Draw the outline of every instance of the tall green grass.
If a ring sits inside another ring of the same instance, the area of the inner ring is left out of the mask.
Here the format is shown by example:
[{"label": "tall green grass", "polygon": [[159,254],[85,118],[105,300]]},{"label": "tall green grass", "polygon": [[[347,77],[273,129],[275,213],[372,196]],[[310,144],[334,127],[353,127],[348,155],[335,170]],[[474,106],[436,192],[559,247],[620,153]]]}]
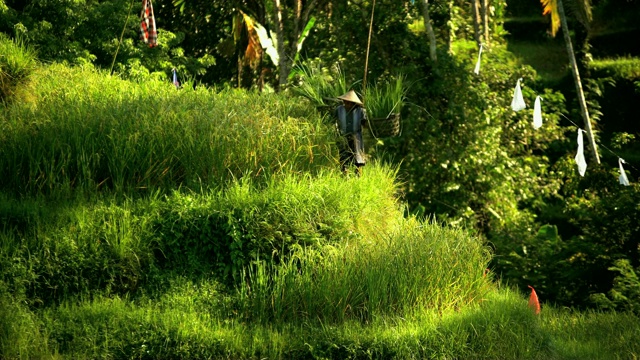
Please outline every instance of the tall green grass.
[{"label": "tall green grass", "polygon": [[153,81],[137,84],[113,78],[92,70],[53,65],[38,70],[34,80],[37,84],[36,102],[15,104],[4,110],[5,121],[0,124],[0,171],[5,175],[0,182],[0,188],[15,194],[30,194],[78,191],[94,192],[109,188],[119,192],[136,192],[185,186],[193,189],[212,187],[246,175],[263,179],[274,174],[290,172],[314,172],[324,167],[333,166],[333,135],[318,117],[294,99],[275,94],[256,96],[242,91],[228,90],[185,89],[178,91],[170,84]]},{"label": "tall green grass", "polygon": [[241,295],[250,306],[247,317],[263,323],[279,323],[285,321],[308,321],[334,324],[352,320],[368,323],[377,318],[413,316],[430,310],[441,311],[462,308],[482,300],[491,287],[490,282],[483,274],[490,257],[480,240],[472,238],[464,231],[416,221],[408,221],[391,233],[377,233],[364,239],[316,248],[299,248],[286,260],[279,262],[258,261],[249,271]]},{"label": "tall green grass", "polygon": [[4,34],[0,33],[0,104],[9,102],[17,99],[23,101],[29,97],[29,93],[31,89],[29,79],[37,66],[37,62],[35,52],[31,47],[27,46],[20,40],[11,40]]},{"label": "tall green grass", "polygon": [[183,190],[164,196],[156,195],[138,199],[105,197],[75,200],[65,202],[33,199],[29,200],[0,196],[0,281],[9,293],[23,293],[33,305],[58,303],[65,298],[103,292],[111,294],[133,294],[149,283],[151,274],[157,271],[175,271],[196,275],[212,276],[229,285],[238,280],[243,268],[256,258],[271,259],[273,255],[285,260],[293,247],[300,246],[319,247],[353,239],[369,238],[378,232],[398,226],[402,219],[395,195],[394,170],[373,164],[365,172],[367,178],[343,177],[337,169],[320,176],[291,174],[274,177],[265,182],[243,179],[216,190],[205,190],[199,193]]},{"label": "tall green grass", "polygon": [[[181,281],[159,298],[142,298],[137,300],[100,297],[84,302],[66,302],[60,306],[34,312],[22,307],[20,316],[28,316],[35,325],[22,328],[26,333],[13,332],[1,342],[3,358],[55,358],[68,359],[89,358],[148,359],[173,358],[250,359],[307,359],[311,358],[334,359],[423,359],[428,358],[453,359],[632,359],[640,353],[640,346],[635,340],[639,334],[640,320],[631,314],[579,313],[547,306],[538,317],[531,312],[522,296],[507,289],[491,292],[482,303],[456,310],[426,311],[418,316],[377,318],[368,323],[356,321],[311,326],[307,323],[266,324],[262,325],[224,319],[220,311],[227,300],[210,281],[197,282]],[[10,343],[21,338],[29,341]],[[17,352],[17,344],[24,345]],[[19,305],[7,308],[15,310]]]},{"label": "tall green grass", "polygon": [[283,95],[261,95],[231,90],[177,89],[159,82],[130,83],[93,71],[55,65],[37,70],[32,81],[37,83],[32,100],[4,106],[0,128],[0,245],[0,359],[150,359],[207,358],[219,359],[472,358],[497,359],[632,358],[638,354],[639,318],[625,314],[571,313],[544,305],[540,317],[529,311],[524,296],[494,286],[484,272],[490,256],[484,243],[461,229],[404,217],[394,168],[371,161],[360,177],[341,175],[333,157],[333,135],[311,108]]}]

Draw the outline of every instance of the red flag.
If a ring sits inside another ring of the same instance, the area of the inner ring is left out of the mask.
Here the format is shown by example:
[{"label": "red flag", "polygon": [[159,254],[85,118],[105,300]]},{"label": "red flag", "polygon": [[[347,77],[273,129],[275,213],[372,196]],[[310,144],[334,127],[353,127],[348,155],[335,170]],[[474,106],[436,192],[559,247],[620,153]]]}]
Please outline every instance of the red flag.
[{"label": "red flag", "polygon": [[141,14],[140,36],[144,43],[149,44],[149,47],[153,47],[157,46],[157,34],[154,15],[151,0],[142,0],[143,8]]},{"label": "red flag", "polygon": [[533,287],[529,285],[528,287],[531,288],[531,292],[529,300],[528,305],[534,312],[537,316],[540,312],[540,306],[539,302],[538,297]]}]

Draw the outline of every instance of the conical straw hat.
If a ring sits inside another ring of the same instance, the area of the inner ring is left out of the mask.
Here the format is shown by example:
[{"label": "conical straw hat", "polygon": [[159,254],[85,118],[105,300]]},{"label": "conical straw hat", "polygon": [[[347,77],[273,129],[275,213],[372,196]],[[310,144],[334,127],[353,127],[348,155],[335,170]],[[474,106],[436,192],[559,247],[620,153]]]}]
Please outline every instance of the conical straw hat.
[{"label": "conical straw hat", "polygon": [[357,95],[354,90],[350,90],[350,91],[338,97],[338,99],[355,103],[359,105],[363,105],[363,104]]}]

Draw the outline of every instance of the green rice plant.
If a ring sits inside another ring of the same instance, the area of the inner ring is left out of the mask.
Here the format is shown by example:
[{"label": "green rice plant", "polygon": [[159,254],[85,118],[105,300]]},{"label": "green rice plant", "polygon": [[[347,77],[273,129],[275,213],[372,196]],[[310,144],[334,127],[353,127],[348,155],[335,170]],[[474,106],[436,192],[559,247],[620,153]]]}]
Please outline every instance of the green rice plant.
[{"label": "green rice plant", "polygon": [[400,114],[403,108],[408,88],[405,80],[405,76],[401,74],[387,81],[368,86],[367,87],[364,101],[368,116],[371,118],[387,118],[393,114]]},{"label": "green rice plant", "polygon": [[[33,49],[27,46],[20,40],[11,40],[4,34],[0,33],[0,103],[5,103],[13,99],[20,91],[20,87],[28,88],[28,79],[36,68],[37,64],[35,53]],[[23,95],[27,95],[29,91],[22,91]]]},{"label": "green rice plant", "polygon": [[53,353],[52,349],[49,345],[47,335],[43,331],[41,322],[37,315],[29,310],[24,304],[23,299],[12,296],[3,292],[0,287],[0,358],[7,359],[28,359],[49,357]]},{"label": "green rice plant", "polygon": [[338,104],[337,97],[347,92],[352,88],[353,84],[347,84],[346,76],[338,65],[330,69],[325,68],[318,64],[308,61],[295,65],[294,74],[298,76],[297,84],[292,87],[292,92],[296,95],[301,96],[307,99],[317,108],[323,110],[330,110]]},{"label": "green rice plant", "polygon": [[640,352],[640,345],[634,341],[626,341],[630,339],[634,339],[640,336],[640,318],[630,312],[604,312],[591,310],[583,311],[577,311],[572,309],[551,307],[544,308],[541,314],[541,328],[553,339],[553,343],[556,354],[556,358],[567,359],[587,358],[591,359],[632,358],[637,357]]},{"label": "green rice plant", "polygon": [[265,184],[253,182],[246,178],[220,190],[200,194],[176,192],[167,198],[153,226],[164,255],[161,263],[165,267],[204,272],[212,271],[227,284],[238,280],[242,269],[256,259],[286,258],[293,247],[304,246],[316,247],[345,241],[360,236],[369,236],[386,228],[392,228],[403,217],[396,200],[395,172],[387,168],[372,164],[361,178],[345,178],[337,171],[328,171],[316,177],[308,174],[290,174],[273,177]]},{"label": "green rice plant", "polygon": [[589,66],[598,77],[612,77],[615,79],[640,80],[640,58],[624,57],[626,58],[618,58],[598,59],[589,63]]},{"label": "green rice plant", "polygon": [[246,271],[246,286],[239,289],[240,295],[248,304],[247,317],[259,322],[320,321],[324,323],[340,323],[351,320],[367,322],[379,317],[406,317],[429,310],[442,311],[464,307],[481,301],[492,286],[484,275],[486,267],[490,259],[489,253],[479,240],[472,237],[460,229],[444,228],[438,224],[410,220],[394,232],[364,238],[318,248],[300,247],[285,260],[278,262],[259,260]]},{"label": "green rice plant", "polygon": [[117,79],[91,69],[68,68],[58,64],[37,71],[36,103],[12,104],[3,114],[8,121],[1,123],[0,170],[9,175],[0,179],[0,188],[16,194],[95,192],[114,190],[119,193],[144,193],[184,186],[194,189],[215,187],[245,176],[261,179],[284,172],[315,172],[327,166],[334,166],[333,134],[318,115],[308,116],[310,107],[282,94],[261,95],[230,89],[218,92],[204,88],[176,90],[171,84],[157,81],[134,83]]},{"label": "green rice plant", "polygon": [[32,209],[0,209],[0,218],[7,221],[0,229],[0,283],[13,295],[23,294],[25,303],[34,306],[56,303],[66,298],[78,295],[105,292],[115,294],[133,293],[144,283],[153,264],[154,252],[157,248],[151,232],[150,221],[155,213],[153,199],[135,202],[127,201],[117,205],[113,200],[105,201],[66,203],[40,201],[35,203],[42,213],[22,213]]},{"label": "green rice plant", "polygon": [[492,359],[560,359],[584,358],[595,359],[632,358],[640,351],[637,340],[640,322],[634,315],[621,313],[584,313],[545,306],[541,315],[536,315],[528,308],[525,296],[508,289],[492,289],[482,301],[469,306],[441,311],[428,310],[406,317],[377,317],[368,322],[348,321],[337,323],[306,322],[278,324],[259,324],[234,319],[233,307],[226,316],[218,310],[228,297],[218,291],[217,285],[209,280],[195,282],[186,278],[176,277],[154,297],[127,298],[98,296],[91,299],[77,299],[34,312],[24,311],[34,322],[33,326],[23,327],[24,332],[38,330],[42,337],[34,340],[32,348],[24,348],[19,357],[15,352],[0,353],[5,358],[31,358],[38,357],[69,358],[230,358],[306,359],[311,358],[338,359],[352,358],[411,359],[421,358]]}]

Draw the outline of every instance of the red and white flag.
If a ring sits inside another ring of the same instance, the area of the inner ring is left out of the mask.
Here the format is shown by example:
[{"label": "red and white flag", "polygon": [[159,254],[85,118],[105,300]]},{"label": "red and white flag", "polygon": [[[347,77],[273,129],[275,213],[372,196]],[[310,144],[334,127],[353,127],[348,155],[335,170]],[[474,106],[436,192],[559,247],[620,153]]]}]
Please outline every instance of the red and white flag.
[{"label": "red and white flag", "polygon": [[140,37],[143,42],[149,45],[149,47],[153,47],[157,46],[157,33],[155,21],[152,4],[151,0],[142,0],[142,6],[140,32]]}]

